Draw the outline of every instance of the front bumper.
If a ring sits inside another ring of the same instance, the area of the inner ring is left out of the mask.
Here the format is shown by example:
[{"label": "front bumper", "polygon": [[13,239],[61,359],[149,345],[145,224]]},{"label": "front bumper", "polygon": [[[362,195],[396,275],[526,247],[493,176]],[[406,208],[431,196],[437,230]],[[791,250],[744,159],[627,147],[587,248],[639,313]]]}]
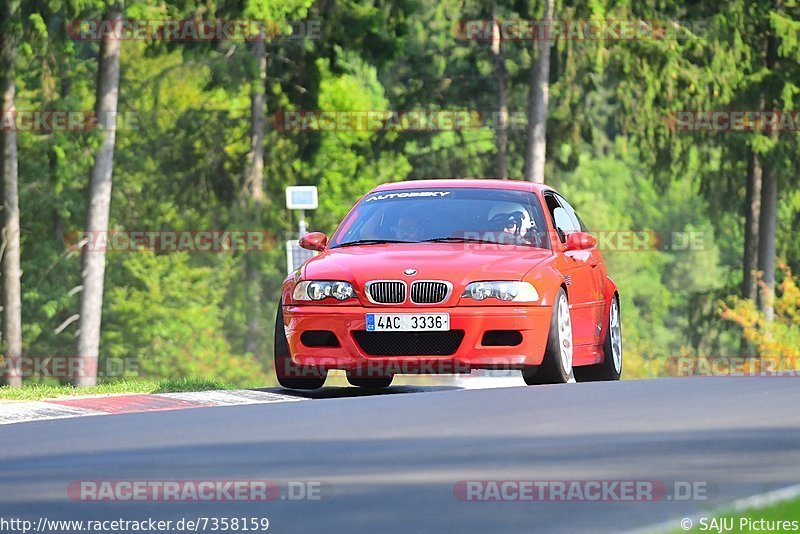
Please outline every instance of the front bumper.
[{"label": "front bumper", "polygon": [[[417,307],[368,308],[361,306],[347,306],[291,305],[284,307],[284,326],[292,359],[297,364],[344,370],[380,369],[396,374],[448,374],[467,373],[474,369],[520,369],[524,366],[541,364],[548,336],[552,310],[550,306],[521,306]],[[448,355],[422,354],[407,356],[370,355],[354,336],[354,332],[366,330],[366,313],[450,313],[450,329],[464,331],[463,338],[453,353]],[[491,330],[504,330],[519,331],[522,340],[514,346],[486,346],[482,344],[484,333]],[[303,331],[331,331],[338,341],[339,347],[306,346],[301,339]]]}]

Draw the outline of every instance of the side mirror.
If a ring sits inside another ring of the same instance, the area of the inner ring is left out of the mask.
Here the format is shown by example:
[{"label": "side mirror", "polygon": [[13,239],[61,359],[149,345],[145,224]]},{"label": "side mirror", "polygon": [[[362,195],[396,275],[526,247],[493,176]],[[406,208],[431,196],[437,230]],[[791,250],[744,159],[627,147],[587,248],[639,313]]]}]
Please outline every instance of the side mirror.
[{"label": "side mirror", "polygon": [[586,232],[572,232],[567,235],[566,246],[566,250],[582,250],[591,248],[595,246],[597,242],[595,237]]},{"label": "side mirror", "polygon": [[327,234],[320,232],[310,232],[299,239],[299,246],[304,249],[315,251],[323,251],[327,243]]}]

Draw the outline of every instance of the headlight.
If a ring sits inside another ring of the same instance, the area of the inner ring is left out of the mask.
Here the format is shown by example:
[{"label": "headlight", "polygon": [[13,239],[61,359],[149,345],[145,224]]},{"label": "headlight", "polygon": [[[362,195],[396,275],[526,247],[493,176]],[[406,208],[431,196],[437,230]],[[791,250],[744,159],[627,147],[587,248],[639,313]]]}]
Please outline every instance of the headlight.
[{"label": "headlight", "polygon": [[304,281],[296,284],[293,294],[293,299],[300,301],[320,301],[326,298],[331,297],[341,301],[354,297],[354,290],[350,283],[342,281]]},{"label": "headlight", "polygon": [[488,298],[494,298],[503,301],[526,302],[533,302],[538,300],[539,296],[534,286],[527,282],[513,281],[486,281],[470,283],[465,289],[461,298],[469,298],[478,301],[482,301]]}]

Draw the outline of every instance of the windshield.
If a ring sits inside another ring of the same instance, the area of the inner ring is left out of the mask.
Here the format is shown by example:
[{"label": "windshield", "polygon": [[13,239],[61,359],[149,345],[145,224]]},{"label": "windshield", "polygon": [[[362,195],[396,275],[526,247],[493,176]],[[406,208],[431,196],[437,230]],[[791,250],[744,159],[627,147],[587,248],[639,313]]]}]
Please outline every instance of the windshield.
[{"label": "windshield", "polygon": [[452,188],[448,189],[408,189],[377,192],[367,195],[346,218],[332,237],[331,247],[403,242],[480,242],[550,248],[540,202],[532,192],[480,188]]}]

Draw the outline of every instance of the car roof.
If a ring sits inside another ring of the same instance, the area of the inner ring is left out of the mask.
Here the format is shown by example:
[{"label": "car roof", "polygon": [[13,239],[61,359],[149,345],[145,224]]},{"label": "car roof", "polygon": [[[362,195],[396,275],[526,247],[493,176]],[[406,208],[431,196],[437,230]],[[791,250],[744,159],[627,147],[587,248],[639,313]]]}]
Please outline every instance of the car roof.
[{"label": "car roof", "polygon": [[543,191],[553,189],[545,184],[516,180],[486,179],[479,179],[465,178],[463,179],[444,179],[412,180],[399,182],[395,182],[382,184],[374,188],[371,192],[411,189],[430,188],[475,188],[498,189],[530,191]]}]

